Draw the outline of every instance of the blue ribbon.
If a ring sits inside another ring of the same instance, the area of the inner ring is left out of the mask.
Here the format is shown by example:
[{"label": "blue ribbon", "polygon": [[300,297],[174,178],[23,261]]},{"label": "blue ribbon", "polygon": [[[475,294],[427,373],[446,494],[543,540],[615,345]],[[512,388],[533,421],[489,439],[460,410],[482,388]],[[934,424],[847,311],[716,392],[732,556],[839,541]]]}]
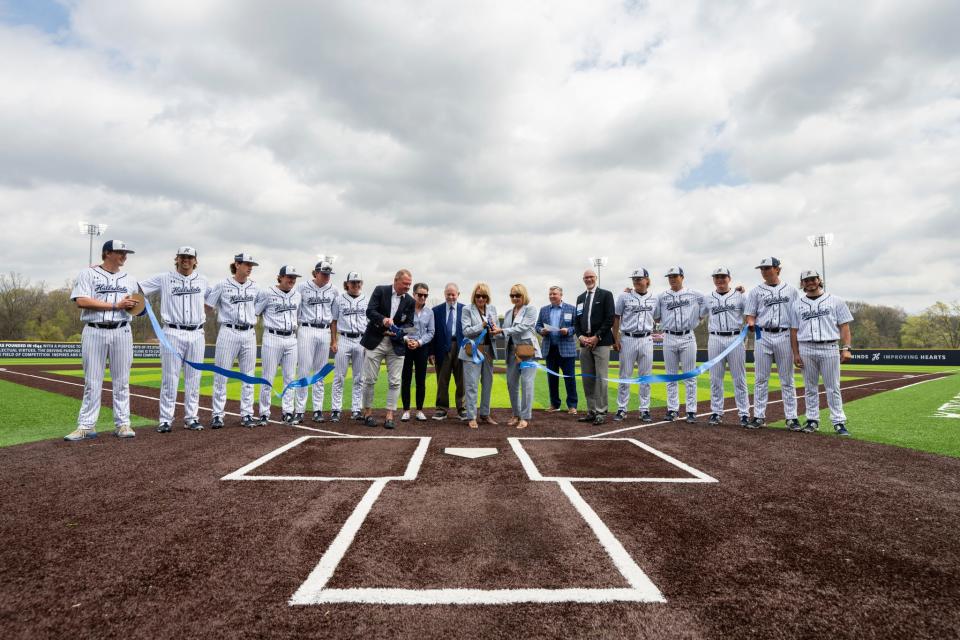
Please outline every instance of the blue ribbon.
[{"label": "blue ribbon", "polygon": [[481,352],[479,346],[482,342],[487,332],[487,328],[485,327],[476,338],[472,340],[468,338],[464,337],[460,344],[461,349],[467,344],[472,344],[473,348],[472,349],[473,352],[471,357],[473,364],[481,364],[485,359],[484,355]]},{"label": "blue ribbon", "polygon": [[[534,368],[541,369],[552,375],[565,378],[576,377],[587,377],[603,379],[610,383],[623,384],[644,384],[678,382],[699,376],[723,360],[727,355],[744,342],[749,331],[749,325],[744,325],[738,337],[719,354],[706,362],[689,371],[677,374],[651,374],[628,379],[612,378],[606,378],[592,374],[584,374],[564,375],[551,370],[544,365],[532,360],[525,361],[520,363],[520,368]],[[756,326],[756,340],[761,338],[761,329]]]}]

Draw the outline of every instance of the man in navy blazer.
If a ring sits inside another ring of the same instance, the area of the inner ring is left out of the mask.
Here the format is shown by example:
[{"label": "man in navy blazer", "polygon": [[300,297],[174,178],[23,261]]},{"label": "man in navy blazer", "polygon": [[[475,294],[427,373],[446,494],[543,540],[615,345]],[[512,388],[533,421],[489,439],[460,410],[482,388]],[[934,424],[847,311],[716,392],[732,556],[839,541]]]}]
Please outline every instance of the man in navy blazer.
[{"label": "man in navy blazer", "polygon": [[415,306],[414,299],[407,293],[412,285],[412,276],[409,270],[401,269],[396,274],[393,284],[377,286],[371,295],[366,312],[368,323],[360,342],[365,349],[365,356],[363,372],[363,417],[365,425],[371,427],[378,426],[372,415],[374,390],[380,371],[382,361],[386,359],[388,374],[387,411],[384,427],[390,429],[395,428],[393,416],[399,394],[405,350],[403,344],[402,335],[398,336],[394,329],[412,326]]},{"label": "man in navy blazer", "polygon": [[[575,365],[577,356],[575,330],[575,307],[562,301],[562,288],[558,286],[550,286],[548,295],[551,304],[541,307],[535,330],[543,336],[541,347],[547,368],[571,377],[564,378],[566,393],[566,404],[568,413],[575,415],[577,411],[578,398],[575,374]],[[550,399],[550,405],[547,412],[560,411],[561,405],[558,376],[547,375]]]},{"label": "man in navy blazer", "polygon": [[449,408],[449,383],[452,374],[455,384],[455,400],[458,416],[464,418],[465,412],[463,379],[463,363],[458,357],[459,347],[463,337],[461,320],[464,304],[457,302],[460,292],[456,283],[448,283],[444,290],[445,302],[433,307],[435,330],[431,360],[435,367],[437,379],[436,411],[432,418],[436,420],[443,420],[447,417]]}]

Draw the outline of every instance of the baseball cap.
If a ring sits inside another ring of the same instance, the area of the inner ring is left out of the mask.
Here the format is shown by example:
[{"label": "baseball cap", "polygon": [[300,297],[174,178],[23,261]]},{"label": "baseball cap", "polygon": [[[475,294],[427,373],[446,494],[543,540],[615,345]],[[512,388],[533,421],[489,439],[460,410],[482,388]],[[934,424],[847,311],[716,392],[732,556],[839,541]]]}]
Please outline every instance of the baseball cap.
[{"label": "baseball cap", "polygon": [[726,276],[728,277],[732,275],[729,269],[725,267],[719,267],[714,269],[711,276]]},{"label": "baseball cap", "polygon": [[684,272],[681,266],[674,266],[670,267],[666,275],[668,277],[674,275],[684,276]]},{"label": "baseball cap", "polygon": [[644,267],[639,267],[631,272],[630,278],[649,278],[649,272]]},{"label": "baseball cap", "polygon": [[259,263],[255,261],[252,255],[247,253],[240,253],[234,256],[234,262],[239,263],[247,263],[256,266],[258,266]]},{"label": "baseball cap", "polygon": [[363,280],[361,273],[356,271],[352,271],[347,274],[346,281],[351,282],[357,281],[358,282],[362,282]]},{"label": "baseball cap", "polygon": [[108,240],[103,245],[102,252],[112,252],[110,251],[118,252],[135,253],[123,240]]},{"label": "baseball cap", "polygon": [[765,267],[781,267],[781,261],[775,257],[765,257],[761,259],[760,264],[755,267],[757,269]]},{"label": "baseball cap", "polygon": [[321,261],[316,264],[314,268],[314,272],[319,272],[325,274],[330,275],[334,274],[333,267],[332,263],[325,261]]},{"label": "baseball cap", "polygon": [[182,246],[177,249],[176,256],[184,256],[197,257],[197,252],[195,248],[188,246]]},{"label": "baseball cap", "polygon": [[813,269],[811,270],[806,270],[802,271],[800,275],[800,279],[803,280],[810,278],[820,278],[821,276],[817,270]]},{"label": "baseball cap", "polygon": [[283,265],[279,271],[279,276],[286,276],[301,277],[301,275],[296,269],[296,268],[290,265]]}]

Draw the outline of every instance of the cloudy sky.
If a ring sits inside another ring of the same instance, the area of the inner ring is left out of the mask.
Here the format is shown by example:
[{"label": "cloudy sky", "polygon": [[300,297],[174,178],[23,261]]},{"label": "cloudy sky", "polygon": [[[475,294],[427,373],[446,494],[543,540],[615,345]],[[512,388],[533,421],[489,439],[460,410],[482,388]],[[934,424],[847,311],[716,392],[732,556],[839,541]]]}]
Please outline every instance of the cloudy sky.
[{"label": "cloudy sky", "polygon": [[603,285],[618,290],[637,265],[652,270],[656,291],[664,287],[667,266],[681,264],[691,288],[710,289],[710,269],[725,264],[747,285],[758,280],[753,267],[762,255],[781,257],[788,281],[821,260],[805,237],[829,231],[836,238],[825,254],[831,289],[845,297],[919,310],[937,300],[960,300],[957,232],[960,222],[960,4],[953,0],[783,1],[461,2],[188,0],[0,0],[0,206],[5,244],[0,267],[59,286],[87,263],[88,240],[76,230],[80,219],[109,224],[107,234],[137,248],[127,267],[142,278],[167,268],[178,245],[195,245],[205,274],[220,278],[234,252],[251,251],[261,262],[256,279],[268,283],[283,262],[309,271],[318,253],[338,255],[338,273],[360,269],[369,285],[385,282],[403,265],[437,291],[450,279],[467,288],[479,279],[491,283],[502,308],[511,283],[523,281],[543,304],[548,284],[561,283],[571,300],[582,288],[580,277],[589,256],[608,256]]}]

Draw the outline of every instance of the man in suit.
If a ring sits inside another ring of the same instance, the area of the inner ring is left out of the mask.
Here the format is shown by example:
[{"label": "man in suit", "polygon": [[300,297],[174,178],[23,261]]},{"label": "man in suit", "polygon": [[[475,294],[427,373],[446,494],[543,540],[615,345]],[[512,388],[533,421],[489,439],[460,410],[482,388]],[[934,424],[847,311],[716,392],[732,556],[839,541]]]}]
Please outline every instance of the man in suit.
[{"label": "man in suit", "polygon": [[412,275],[409,270],[401,269],[396,273],[393,284],[377,286],[370,297],[366,312],[368,323],[361,340],[365,353],[363,372],[363,423],[370,428],[378,425],[372,415],[374,389],[380,372],[381,364],[386,359],[388,376],[387,411],[384,428],[395,429],[394,414],[400,389],[405,348],[402,329],[413,325],[415,301],[408,293],[412,283]]},{"label": "man in suit", "polygon": [[611,292],[598,287],[598,277],[596,271],[589,269],[583,273],[583,281],[587,290],[577,297],[575,330],[580,344],[580,361],[582,374],[591,374],[583,377],[583,390],[587,401],[588,413],[577,421],[599,425],[604,423],[608,402],[608,383],[610,351],[614,342],[612,328],[615,312],[615,302]]},{"label": "man in suit", "polygon": [[[571,377],[564,378],[568,414],[576,415],[578,399],[575,376],[576,348],[575,327],[575,307],[562,301],[562,287],[552,285],[547,293],[551,304],[541,307],[536,327],[537,332],[544,336],[541,348],[545,356],[546,366],[550,369]],[[550,400],[549,412],[559,411],[561,407],[559,388],[559,378],[550,374],[548,381]]]},{"label": "man in suit", "polygon": [[444,290],[445,302],[433,308],[435,333],[432,343],[431,363],[435,365],[437,380],[436,410],[433,420],[443,420],[447,417],[449,408],[449,382],[452,374],[455,385],[455,402],[458,415],[462,420],[466,414],[464,406],[463,367],[462,361],[458,357],[459,346],[463,339],[461,320],[464,304],[457,302],[460,292],[456,283],[448,283]]}]

